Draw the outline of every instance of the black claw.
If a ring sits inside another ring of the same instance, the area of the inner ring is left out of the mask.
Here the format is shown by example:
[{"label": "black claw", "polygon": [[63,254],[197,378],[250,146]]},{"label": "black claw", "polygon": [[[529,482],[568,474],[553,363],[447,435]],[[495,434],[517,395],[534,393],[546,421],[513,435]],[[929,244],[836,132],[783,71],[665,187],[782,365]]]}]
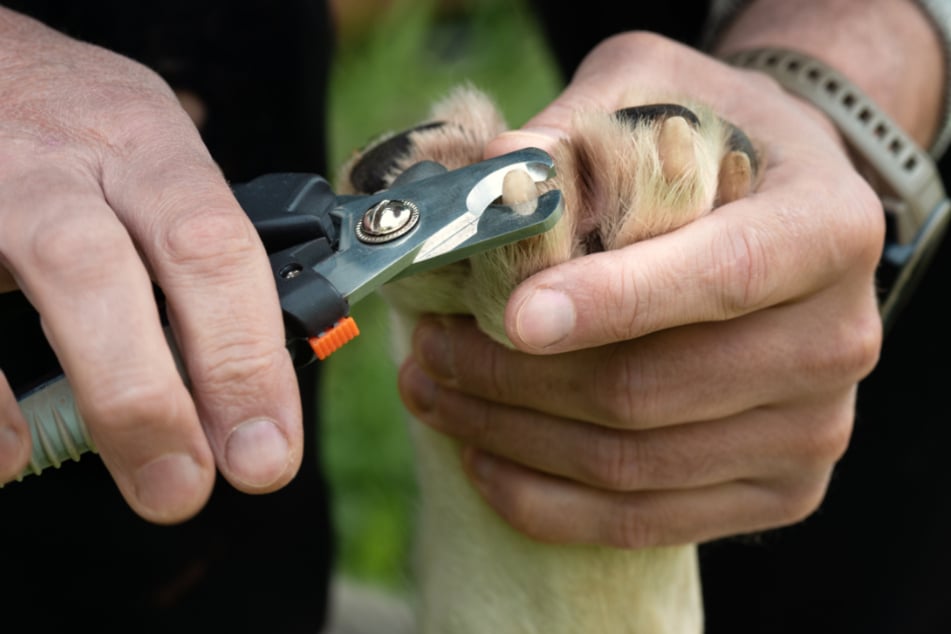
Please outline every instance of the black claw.
[{"label": "black claw", "polygon": [[696,114],[688,108],[677,104],[651,104],[647,105],[628,107],[615,111],[615,115],[634,125],[643,122],[648,123],[676,116],[680,116],[686,120],[695,128],[699,127],[700,121]]},{"label": "black claw", "polygon": [[353,167],[349,176],[351,184],[357,192],[368,193],[378,192],[390,185],[386,180],[397,162],[409,155],[412,150],[412,141],[410,137],[413,133],[438,128],[446,124],[443,122],[430,122],[415,127],[395,135],[368,150]]}]

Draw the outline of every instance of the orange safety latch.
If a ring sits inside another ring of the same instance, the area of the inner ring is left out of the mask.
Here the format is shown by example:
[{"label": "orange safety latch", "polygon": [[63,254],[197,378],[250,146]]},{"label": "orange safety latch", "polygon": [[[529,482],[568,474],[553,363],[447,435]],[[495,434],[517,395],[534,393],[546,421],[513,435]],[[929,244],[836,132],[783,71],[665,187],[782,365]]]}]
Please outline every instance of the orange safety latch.
[{"label": "orange safety latch", "polygon": [[348,316],[336,322],[334,326],[323,332],[318,336],[309,338],[308,341],[311,347],[318,359],[324,360],[341,347],[354,338],[359,334],[359,329],[354,319]]}]

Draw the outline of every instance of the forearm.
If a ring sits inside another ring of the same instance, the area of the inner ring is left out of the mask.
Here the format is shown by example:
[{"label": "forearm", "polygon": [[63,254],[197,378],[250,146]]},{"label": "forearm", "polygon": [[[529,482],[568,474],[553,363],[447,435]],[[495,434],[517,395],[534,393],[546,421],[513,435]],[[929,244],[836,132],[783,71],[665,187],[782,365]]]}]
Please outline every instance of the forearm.
[{"label": "forearm", "polygon": [[722,56],[741,50],[768,46],[793,49],[814,57],[835,68],[862,90],[902,127],[920,145],[928,148],[937,135],[943,119],[946,69],[942,42],[927,16],[916,3],[909,0],[755,0],[739,12],[713,44],[712,53]]}]

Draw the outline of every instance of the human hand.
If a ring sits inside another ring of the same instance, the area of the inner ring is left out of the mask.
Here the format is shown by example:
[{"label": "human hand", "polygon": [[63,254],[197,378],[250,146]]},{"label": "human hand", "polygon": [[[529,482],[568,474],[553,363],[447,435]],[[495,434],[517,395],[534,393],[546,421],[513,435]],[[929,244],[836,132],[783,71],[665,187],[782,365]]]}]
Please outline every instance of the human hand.
[{"label": "human hand", "polygon": [[[302,449],[301,411],[294,370],[285,346],[281,313],[267,257],[257,235],[171,89],[156,74],[129,59],[71,39],[12,12],[0,8],[0,224],[0,292],[20,288],[39,313],[45,333],[64,370],[97,449],[128,504],[146,520],[171,524],[196,514],[211,493],[216,466],[235,487],[250,493],[269,492],[287,484],[299,466]],[[8,384],[0,378],[0,483],[22,471],[30,454],[28,430]],[[189,377],[188,387],[179,374],[161,325],[152,287],[153,279],[166,297],[170,322]]]},{"label": "human hand", "polygon": [[615,251],[586,256],[539,273],[522,284],[507,303],[506,330],[517,351],[493,343],[464,318],[428,318],[415,333],[413,356],[400,371],[401,394],[417,418],[463,442],[466,470],[489,504],[516,528],[540,540],[640,547],[699,541],[792,523],[812,513],[824,496],[832,469],[847,447],[853,423],[856,385],[876,364],[882,334],[873,282],[885,228],[880,202],[853,167],[831,122],[763,77],[735,69],[656,35],[628,34],[607,40],[587,57],[566,91],[522,130],[504,134],[487,149],[493,155],[528,145],[549,147],[568,130],[575,107],[617,109],[622,86],[650,86],[659,96],[684,95],[705,103],[759,142],[766,168],[756,192],[674,232]]}]

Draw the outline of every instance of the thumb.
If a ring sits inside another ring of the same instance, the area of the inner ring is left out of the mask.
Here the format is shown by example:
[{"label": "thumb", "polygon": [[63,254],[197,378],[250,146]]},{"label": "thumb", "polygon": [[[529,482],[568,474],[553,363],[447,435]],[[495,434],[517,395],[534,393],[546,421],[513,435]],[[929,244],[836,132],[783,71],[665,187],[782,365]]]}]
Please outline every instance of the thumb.
[{"label": "thumb", "polygon": [[771,261],[782,257],[747,252],[749,245],[768,238],[752,238],[747,234],[756,230],[728,231],[722,218],[706,216],[674,232],[657,236],[616,250],[590,254],[541,271],[520,284],[511,295],[506,308],[505,323],[508,337],[519,350],[539,354],[548,354],[599,346],[634,338],[655,331],[689,323],[727,319],[773,301],[768,288],[749,282],[761,278],[762,270],[784,267],[778,262]]}]

